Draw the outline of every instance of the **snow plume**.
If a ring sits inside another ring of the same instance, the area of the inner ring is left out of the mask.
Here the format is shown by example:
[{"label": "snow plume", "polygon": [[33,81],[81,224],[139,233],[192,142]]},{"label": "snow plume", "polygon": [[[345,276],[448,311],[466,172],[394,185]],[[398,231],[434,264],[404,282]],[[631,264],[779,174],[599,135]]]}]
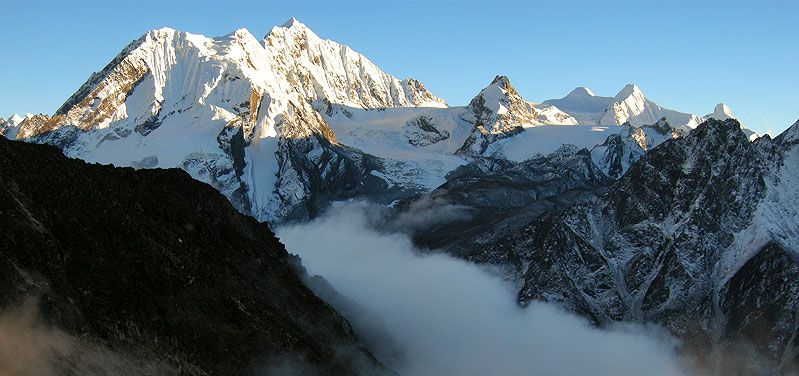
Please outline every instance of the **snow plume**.
[{"label": "snow plume", "polygon": [[683,372],[675,354],[676,341],[657,329],[626,325],[604,330],[594,328],[584,320],[545,303],[534,303],[524,309],[516,304],[512,288],[473,265],[442,254],[420,254],[406,235],[380,233],[374,230],[367,213],[373,212],[364,204],[351,204],[331,210],[327,215],[309,223],[278,228],[278,234],[289,250],[299,253],[309,273],[321,275],[346,298],[328,300],[345,315],[383,363],[403,375],[518,375],[535,374],[558,375],[679,375]]},{"label": "snow plume", "polygon": [[4,375],[21,375],[42,376],[56,373],[51,358],[58,356],[63,356],[71,352],[72,344],[72,338],[58,330],[45,327],[37,322],[37,313],[36,304],[33,299],[28,299],[19,306],[8,309],[0,315],[0,369]]},{"label": "snow plume", "polygon": [[100,340],[88,337],[76,337],[52,326],[46,325],[42,322],[37,299],[27,298],[20,305],[6,307],[0,315],[0,376],[44,376],[70,374],[81,375],[135,375],[158,374],[176,374],[177,371],[159,359],[153,358],[142,359],[140,354],[132,356],[109,349]]},{"label": "snow plume", "polygon": [[390,231],[410,232],[428,227],[434,225],[456,221],[464,221],[472,218],[475,209],[464,205],[453,204],[443,197],[447,191],[437,191],[429,195],[425,195],[418,199],[414,200],[394,217],[389,219],[379,227],[385,230]]}]

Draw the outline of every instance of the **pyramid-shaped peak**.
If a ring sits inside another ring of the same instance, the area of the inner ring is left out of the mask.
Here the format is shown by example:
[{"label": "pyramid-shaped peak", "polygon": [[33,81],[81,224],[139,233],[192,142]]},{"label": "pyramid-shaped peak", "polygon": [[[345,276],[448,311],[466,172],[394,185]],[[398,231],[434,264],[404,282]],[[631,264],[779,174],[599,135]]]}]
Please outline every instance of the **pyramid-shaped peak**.
[{"label": "pyramid-shaped peak", "polygon": [[281,25],[281,27],[288,28],[290,28],[296,26],[306,26],[303,24],[298,20],[294,17],[292,17],[289,19]]},{"label": "pyramid-shaped peak", "polygon": [[717,104],[714,110],[715,113],[723,113],[729,115],[727,116],[732,116],[732,114],[731,109],[727,105],[723,103],[718,103],[720,104]]},{"label": "pyramid-shaped peak", "polygon": [[735,118],[731,110],[727,105],[723,103],[718,103],[715,107],[713,112],[705,116],[705,118],[710,119],[724,120],[728,119]]},{"label": "pyramid-shaped peak", "polygon": [[777,136],[777,142],[783,144],[794,145],[799,143],[799,119],[794,124]]},{"label": "pyramid-shaped peak", "polygon": [[510,82],[508,77],[503,75],[498,75],[492,80],[491,85],[499,84],[502,88],[510,86]]},{"label": "pyramid-shaped peak", "polygon": [[240,28],[224,36],[223,38],[247,39],[251,39],[249,38],[255,39],[254,35],[247,29],[245,28]]},{"label": "pyramid-shaped peak", "polygon": [[643,94],[639,87],[635,84],[626,84],[626,86],[614,97],[618,100],[622,100],[629,97],[634,95],[643,96]]},{"label": "pyramid-shaped peak", "polygon": [[318,37],[309,27],[292,16],[291,18],[282,24],[283,25],[273,27],[264,37],[264,39],[268,39],[272,35],[280,34],[301,35]]},{"label": "pyramid-shaped peak", "polygon": [[498,75],[492,80],[491,84],[484,88],[481,93],[485,94],[493,92],[497,93],[504,92],[503,96],[504,95],[518,95],[518,93],[512,85],[508,77],[503,75]]},{"label": "pyramid-shaped peak", "polygon": [[574,89],[566,96],[569,97],[591,97],[595,96],[594,92],[588,88],[586,87],[582,87],[582,86]]},{"label": "pyramid-shaped peak", "polygon": [[8,118],[9,119],[7,120],[13,124],[18,124],[24,120],[25,119],[24,117],[16,113],[14,114]]}]

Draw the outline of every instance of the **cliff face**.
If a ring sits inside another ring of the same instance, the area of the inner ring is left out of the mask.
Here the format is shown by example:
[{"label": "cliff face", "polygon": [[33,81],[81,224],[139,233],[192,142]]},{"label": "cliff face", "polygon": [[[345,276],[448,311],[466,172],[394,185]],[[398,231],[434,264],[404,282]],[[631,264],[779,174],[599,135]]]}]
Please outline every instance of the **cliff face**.
[{"label": "cliff face", "polygon": [[[142,372],[176,374],[243,374],[273,367],[298,367],[313,374],[372,374],[388,373],[357,340],[347,322],[302,284],[296,270],[297,257],[291,256],[266,225],[239,213],[222,194],[178,169],[138,170],[90,164],[64,157],[57,148],[0,139],[0,281],[0,302],[5,307],[22,305],[34,298],[38,321],[81,344],[50,357],[58,374],[118,374]],[[115,357],[98,357],[88,350],[101,348]]]},{"label": "cliff face", "polygon": [[797,300],[796,296],[797,260],[796,181],[797,147],[790,141],[796,125],[774,140],[764,138],[750,143],[736,120],[708,120],[685,137],[669,141],[647,153],[639,160],[595,202],[574,207],[562,213],[550,213],[535,220],[499,244],[509,244],[527,264],[519,299],[522,305],[534,300],[556,302],[601,324],[616,321],[657,322],[686,340],[686,344],[721,365],[723,374],[767,374],[776,369],[786,372],[796,367]]}]

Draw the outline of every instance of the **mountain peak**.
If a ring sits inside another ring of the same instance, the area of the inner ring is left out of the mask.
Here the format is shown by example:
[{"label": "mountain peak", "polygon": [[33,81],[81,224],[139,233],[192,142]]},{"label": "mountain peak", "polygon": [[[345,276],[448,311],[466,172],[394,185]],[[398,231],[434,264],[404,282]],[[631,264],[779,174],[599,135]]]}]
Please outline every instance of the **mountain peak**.
[{"label": "mountain peak", "polygon": [[285,29],[291,30],[306,31],[311,31],[309,27],[305,24],[298,20],[294,17],[292,17],[289,19],[281,25],[278,27]]},{"label": "mountain peak", "polygon": [[581,86],[574,89],[568,94],[567,94],[566,98],[583,97],[591,97],[595,96],[595,95],[592,90],[586,87]]},{"label": "mountain peak", "polygon": [[304,24],[303,24],[294,17],[292,17],[289,19],[281,25],[281,27],[288,28],[294,27],[295,25],[298,26],[304,26]]},{"label": "mountain peak", "polygon": [[239,28],[232,32],[224,36],[224,37],[229,38],[241,39],[246,38],[250,38],[255,39],[254,35],[247,29],[245,28]]},{"label": "mountain peak", "polygon": [[635,95],[639,95],[643,98],[643,93],[637,85],[632,83],[627,85],[616,95],[615,99],[622,100],[631,96]]},{"label": "mountain peak", "polygon": [[793,145],[799,143],[799,119],[794,124],[777,136],[776,140],[781,144]]},{"label": "mountain peak", "polygon": [[153,39],[157,40],[161,38],[168,37],[178,32],[178,31],[172,28],[167,27],[164,27],[160,28],[151,30],[146,33],[145,32],[145,37],[148,36]]},{"label": "mountain peak", "polygon": [[20,115],[15,113],[7,119],[12,124],[17,125],[22,122],[25,118]]},{"label": "mountain peak", "polygon": [[272,35],[278,34],[309,35],[313,36],[315,38],[319,37],[306,25],[295,18],[291,16],[291,18],[279,26],[274,26],[264,37],[264,39],[268,39]]},{"label": "mountain peak", "polygon": [[495,77],[491,83],[491,85],[499,84],[501,88],[505,88],[510,86],[510,82],[508,77],[503,75],[497,75]]},{"label": "mountain peak", "polygon": [[497,75],[488,86],[481,90],[477,97],[483,97],[488,102],[500,102],[498,101],[506,102],[509,97],[518,97],[518,93],[512,86],[508,77],[503,75]]},{"label": "mountain peak", "polygon": [[732,113],[731,109],[724,103],[717,104],[712,113],[706,115],[705,118],[711,119],[709,118],[720,120],[725,120],[730,119],[735,117]]}]

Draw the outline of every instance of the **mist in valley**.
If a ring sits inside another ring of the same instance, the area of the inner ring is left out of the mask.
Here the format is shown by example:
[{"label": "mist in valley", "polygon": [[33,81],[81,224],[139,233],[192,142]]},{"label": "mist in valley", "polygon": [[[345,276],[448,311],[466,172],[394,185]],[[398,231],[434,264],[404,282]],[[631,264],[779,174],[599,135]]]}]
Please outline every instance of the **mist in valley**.
[{"label": "mist in valley", "polygon": [[[516,304],[513,287],[476,265],[439,253],[416,250],[407,234],[375,231],[376,210],[366,203],[354,203],[332,209],[324,216],[308,223],[281,227],[276,231],[289,250],[300,255],[309,274],[322,276],[343,298],[322,291],[321,295],[348,318],[358,333],[385,365],[403,375],[510,375],[533,374],[564,375],[682,375],[683,369],[675,350],[679,342],[658,328],[624,324],[607,329],[598,329],[583,319],[549,304],[535,302],[525,309]],[[318,292],[319,279],[308,284]],[[423,223],[425,218],[416,218],[413,223]]]}]

